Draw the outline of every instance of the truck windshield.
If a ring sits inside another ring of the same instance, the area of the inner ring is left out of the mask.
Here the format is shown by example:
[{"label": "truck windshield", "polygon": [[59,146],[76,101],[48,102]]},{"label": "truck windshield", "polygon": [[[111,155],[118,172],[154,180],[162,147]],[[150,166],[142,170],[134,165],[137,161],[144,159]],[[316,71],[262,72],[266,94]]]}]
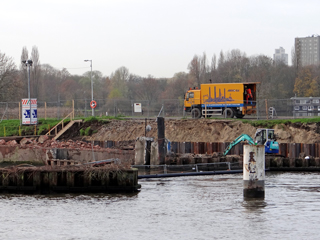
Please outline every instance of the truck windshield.
[{"label": "truck windshield", "polygon": [[189,98],[194,98],[194,92],[188,92],[186,95],[186,101],[189,101]]}]

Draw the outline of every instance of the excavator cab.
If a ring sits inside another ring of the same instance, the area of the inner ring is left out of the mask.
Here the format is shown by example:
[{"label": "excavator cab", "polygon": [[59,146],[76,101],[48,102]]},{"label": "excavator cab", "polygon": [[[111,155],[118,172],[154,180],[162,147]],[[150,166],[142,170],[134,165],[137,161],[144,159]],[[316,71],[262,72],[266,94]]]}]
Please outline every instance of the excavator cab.
[{"label": "excavator cab", "polygon": [[268,154],[274,154],[279,153],[279,145],[276,139],[273,129],[257,129],[254,139],[252,139],[249,135],[245,134],[242,134],[238,137],[232,142],[227,147],[224,152],[224,156],[227,155],[230,150],[236,145],[245,140],[248,144],[253,145],[264,145],[265,147],[265,153]]},{"label": "excavator cab", "polygon": [[274,129],[257,129],[256,133],[254,138],[255,144],[260,145],[265,145],[265,152],[269,154],[272,153],[278,153],[279,151],[279,146],[278,142],[276,142],[275,134],[274,133]]}]

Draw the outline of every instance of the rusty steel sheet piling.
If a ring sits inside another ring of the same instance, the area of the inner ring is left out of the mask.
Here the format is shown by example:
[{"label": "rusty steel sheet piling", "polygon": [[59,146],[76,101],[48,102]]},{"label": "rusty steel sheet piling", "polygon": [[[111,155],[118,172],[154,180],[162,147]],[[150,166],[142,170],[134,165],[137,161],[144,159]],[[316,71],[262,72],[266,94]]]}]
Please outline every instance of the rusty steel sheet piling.
[{"label": "rusty steel sheet piling", "polygon": [[158,136],[158,148],[159,164],[161,165],[165,163],[166,148],[165,143],[165,122],[163,117],[157,117]]},{"label": "rusty steel sheet piling", "polygon": [[264,145],[244,145],[243,170],[243,194],[244,198],[265,198],[265,183],[264,185],[265,177],[265,149]]}]

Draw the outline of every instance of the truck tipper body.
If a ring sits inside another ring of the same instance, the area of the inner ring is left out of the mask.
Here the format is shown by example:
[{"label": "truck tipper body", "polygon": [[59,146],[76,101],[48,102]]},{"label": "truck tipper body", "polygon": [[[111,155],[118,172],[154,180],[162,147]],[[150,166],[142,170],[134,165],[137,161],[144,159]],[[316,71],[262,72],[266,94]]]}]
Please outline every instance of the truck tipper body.
[{"label": "truck tipper body", "polygon": [[219,115],[224,115],[229,118],[238,117],[236,118],[241,118],[246,115],[250,115],[256,113],[256,88],[258,83],[254,82],[255,83],[215,83],[201,84],[200,90],[196,88],[192,89],[189,89],[185,95],[184,103],[185,111],[187,112],[191,112],[193,118],[199,118],[203,116],[209,117]]}]

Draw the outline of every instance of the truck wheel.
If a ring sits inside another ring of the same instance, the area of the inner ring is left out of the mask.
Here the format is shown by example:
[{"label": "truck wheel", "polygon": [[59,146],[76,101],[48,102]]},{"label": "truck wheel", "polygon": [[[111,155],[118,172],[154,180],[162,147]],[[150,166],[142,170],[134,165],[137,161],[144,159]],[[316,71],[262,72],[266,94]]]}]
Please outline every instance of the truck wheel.
[{"label": "truck wheel", "polygon": [[245,116],[241,114],[236,114],[236,116],[235,114],[236,118],[243,118]]},{"label": "truck wheel", "polygon": [[226,116],[228,118],[233,118],[234,117],[234,113],[232,109],[230,108],[226,108],[223,113],[223,116]]},{"label": "truck wheel", "polygon": [[197,119],[201,117],[201,114],[199,109],[198,108],[194,108],[193,110],[192,108],[191,114],[193,119]]}]

